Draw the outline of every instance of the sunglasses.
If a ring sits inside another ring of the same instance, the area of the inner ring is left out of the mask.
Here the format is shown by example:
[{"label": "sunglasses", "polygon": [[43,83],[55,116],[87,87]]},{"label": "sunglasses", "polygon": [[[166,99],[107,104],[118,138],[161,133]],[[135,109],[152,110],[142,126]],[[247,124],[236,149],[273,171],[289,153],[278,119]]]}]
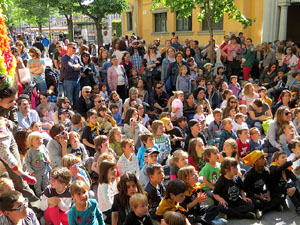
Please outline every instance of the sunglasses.
[{"label": "sunglasses", "polygon": [[71,47],[75,50],[76,50],[76,47]]},{"label": "sunglasses", "polygon": [[85,91],[85,93],[89,94],[90,93],[92,92],[90,91]]},{"label": "sunglasses", "polygon": [[29,54],[29,55],[32,59],[35,55],[33,54]]},{"label": "sunglasses", "polygon": [[105,100],[101,100],[97,101],[97,103],[105,102],[103,101]]},{"label": "sunglasses", "polygon": [[157,86],[157,89],[161,89],[162,87],[163,86],[159,86],[158,88]]},{"label": "sunglasses", "polygon": [[150,47],[152,48],[148,48],[151,49],[156,49],[154,47]]},{"label": "sunglasses", "polygon": [[291,115],[293,113],[289,112],[285,112],[285,116]]},{"label": "sunglasses", "polygon": [[15,209],[7,210],[8,211],[24,211],[26,205],[27,206],[28,206],[28,202],[29,202],[27,198],[26,197],[24,203],[20,205],[20,206]]},{"label": "sunglasses", "polygon": [[70,102],[68,101],[64,101],[63,104],[70,104]]},{"label": "sunglasses", "polygon": [[89,57],[89,55],[83,55],[83,57]]},{"label": "sunglasses", "polygon": [[55,48],[59,48],[63,46],[58,46]]},{"label": "sunglasses", "polygon": [[230,103],[234,103],[237,104],[237,101],[230,101]]}]

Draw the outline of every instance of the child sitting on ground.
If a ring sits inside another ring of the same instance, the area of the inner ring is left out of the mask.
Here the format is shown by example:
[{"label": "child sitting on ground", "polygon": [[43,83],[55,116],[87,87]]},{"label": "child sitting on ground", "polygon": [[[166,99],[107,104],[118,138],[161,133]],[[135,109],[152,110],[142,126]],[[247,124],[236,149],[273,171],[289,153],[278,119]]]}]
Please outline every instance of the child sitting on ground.
[{"label": "child sitting on ground", "polygon": [[[288,150],[287,147],[288,143],[295,138],[297,134],[294,126],[292,122],[284,124],[283,124],[282,128],[282,132],[283,132],[279,137],[278,143],[283,147],[281,148]],[[289,151],[286,152],[290,153]]]},{"label": "child sitting on ground", "polygon": [[170,159],[170,179],[173,180],[177,178],[177,174],[179,169],[188,165],[188,153],[182,150],[176,150],[173,154]]},{"label": "child sitting on ground", "polygon": [[108,152],[112,154],[115,158],[116,154],[110,147],[109,149],[109,143],[108,139],[106,135],[99,135],[101,136],[97,136],[94,140],[96,151],[95,155],[94,155],[92,164],[91,169],[98,174],[99,174],[99,169],[98,171],[97,163],[99,156],[103,154]]},{"label": "child sitting on ground", "polygon": [[30,149],[28,150],[25,158],[25,162],[26,168],[29,173],[36,178],[37,181],[34,186],[36,195],[39,197],[41,196],[44,189],[48,186],[50,177],[49,178],[49,173],[51,169],[49,165],[50,164],[50,160],[48,154],[48,149],[43,145],[43,141],[41,133],[37,132],[33,132],[28,135],[27,139],[29,146],[30,144]]},{"label": "child sitting on ground", "polygon": [[[296,186],[299,182],[294,173],[289,169],[293,164],[295,162],[300,159],[300,154],[295,154],[294,158],[290,161],[287,161],[287,156],[286,152],[280,151],[276,151],[278,152],[273,153],[272,159],[272,163],[270,165],[270,189],[271,199],[276,198],[281,199],[279,209],[283,211],[283,207],[285,204],[285,197],[289,196],[295,207],[297,213],[300,213],[300,194]],[[287,182],[291,179],[293,182],[293,184]]]},{"label": "child sitting on ground", "polygon": [[72,124],[71,127],[71,131],[74,131],[77,132],[81,137],[85,126],[85,122],[84,117],[82,117],[80,113],[76,113],[72,116],[71,120]]},{"label": "child sitting on ground", "polygon": [[214,119],[208,126],[208,128],[207,128],[210,135],[212,137],[214,141],[214,143],[219,143],[220,139],[220,135],[223,129],[222,122],[222,110],[218,108],[217,108],[213,111],[213,115]]},{"label": "child sitting on ground", "polygon": [[232,120],[230,118],[226,118],[222,120],[222,125],[224,129],[220,135],[220,138],[219,149],[223,149],[223,145],[224,143],[227,139],[232,138],[236,140],[237,139],[238,139],[237,135],[236,134],[232,129],[233,129]]},{"label": "child sitting on ground", "polygon": [[120,144],[122,140],[122,136],[121,129],[118,127],[114,127],[110,130],[109,135],[109,147],[114,151],[116,155],[116,159],[119,159],[120,157],[123,153],[122,149]]},{"label": "child sitting on ground", "polygon": [[270,198],[270,192],[269,188],[270,178],[270,172],[266,166],[267,162],[263,152],[258,150],[254,150],[242,159],[246,165],[254,167],[247,171],[244,177],[244,183],[245,191],[254,204],[256,209],[256,216],[258,220],[267,212],[277,208],[280,203],[280,198]]},{"label": "child sitting on ground", "polygon": [[246,122],[245,121],[245,115],[241,113],[237,113],[236,115],[235,113],[233,124],[233,131],[236,132],[237,132],[238,128],[243,127],[248,127]]},{"label": "child sitting on ground", "polygon": [[78,181],[73,182],[70,187],[71,195],[75,203],[72,207],[68,213],[68,221],[70,225],[74,225],[76,224],[81,225],[86,224],[101,225],[105,225],[105,224],[102,213],[100,212],[99,207],[97,201],[93,199],[89,199],[88,193],[89,189],[89,186],[84,182],[80,180],[76,180]]},{"label": "child sitting on ground", "polygon": [[236,142],[237,141],[232,138],[230,138],[226,140],[223,146],[223,150],[224,151],[220,152],[219,158],[219,162],[222,163],[223,159],[227,157],[231,157],[234,158],[239,161],[238,151],[238,147]]},{"label": "child sitting on ground", "polygon": [[226,157],[221,164],[221,172],[220,170],[221,175],[217,181],[214,190],[214,199],[218,201],[221,212],[225,213],[228,217],[233,218],[241,218],[256,219],[256,215],[252,212],[254,208],[254,206],[250,199],[246,197],[245,193],[243,189],[243,183],[241,179],[238,175],[238,161],[233,158]]},{"label": "child sitting on ground", "polygon": [[238,154],[240,158],[245,157],[250,151],[250,144],[248,140],[249,140],[249,131],[248,127],[239,127],[237,131],[238,139],[236,140],[238,147]]},{"label": "child sitting on ground", "polygon": [[188,211],[181,206],[181,205],[185,198],[185,193],[188,189],[188,188],[185,183],[181,180],[175,179],[177,180],[171,180],[167,186],[164,197],[161,201],[156,212],[156,218],[159,222],[163,217],[163,216],[166,212],[171,211],[176,212],[174,211],[179,211],[184,214]]},{"label": "child sitting on ground", "polygon": [[158,162],[158,158],[159,152],[156,148],[150,148],[146,150],[144,160],[145,163],[142,169],[141,168],[139,179],[142,186],[145,187],[149,182],[149,178],[147,172],[147,170],[148,166],[154,163],[156,163]]},{"label": "child sitting on ground", "polygon": [[81,139],[82,137],[82,142],[85,146],[88,152],[89,152],[89,156],[94,156],[95,152],[94,138],[97,136],[99,136],[102,129],[98,121],[98,117],[97,113],[95,109],[90,109],[87,113],[87,117],[88,123],[84,129],[83,132]]},{"label": "child sitting on ground", "polygon": [[149,202],[150,214],[153,219],[155,219],[155,216],[156,210],[164,195],[165,189],[164,182],[164,172],[163,168],[160,164],[156,163],[152,164],[150,164],[147,168],[147,173],[149,177],[150,182],[145,186],[145,190],[147,193],[148,198]]},{"label": "child sitting on ground", "polygon": [[[291,153],[288,157],[287,160],[290,161],[296,156],[294,155],[300,154],[300,141],[298,139],[294,139],[289,142],[288,147],[289,151],[291,151]],[[292,166],[293,170],[293,172],[298,179],[300,178],[300,161],[298,160],[294,162]]]},{"label": "child sitting on ground", "polygon": [[204,150],[204,144],[202,138],[198,138],[193,138],[189,141],[188,152],[189,157],[188,158],[188,163],[194,167],[196,171],[200,172],[201,170],[205,165],[205,161],[203,156]]},{"label": "child sitting on ground", "polygon": [[155,144],[157,146],[160,153],[159,158],[161,164],[164,165],[165,165],[168,159],[169,155],[171,151],[171,145],[169,137],[164,133],[165,131],[164,123],[163,122],[159,120],[155,120],[152,124],[152,130],[154,138]]},{"label": "child sitting on ground", "polygon": [[203,189],[207,194],[209,198],[213,198],[213,191],[216,183],[219,176],[220,167],[219,158],[219,152],[217,148],[213,146],[209,146],[205,148],[204,153],[204,158],[206,162],[205,166],[202,169],[198,175],[203,176],[203,182],[204,184]]},{"label": "child sitting on ground", "polygon": [[[137,157],[139,162],[140,168],[141,169],[143,168],[144,164],[145,153],[147,149],[153,148],[155,145],[153,134],[149,132],[147,132],[141,135],[140,134],[140,139],[142,143],[142,145],[138,150]],[[158,149],[157,146],[156,148]]]},{"label": "child sitting on ground", "polygon": [[110,109],[112,114],[113,119],[116,121],[117,125],[121,125],[122,123],[122,116],[120,112],[117,104],[113,103],[110,105]]},{"label": "child sitting on ground", "polygon": [[69,110],[67,109],[62,108],[58,110],[58,112],[59,124],[60,124],[64,125],[68,132],[69,131],[70,131],[72,123],[70,119],[68,118],[70,117],[69,114]]},{"label": "child sitting on ground", "polygon": [[57,167],[51,171],[50,185],[44,190],[41,200],[41,208],[44,212],[45,224],[68,224],[67,213],[71,207],[72,200],[71,195],[69,188],[71,181],[71,176],[70,172],[67,168],[63,167]]},{"label": "child sitting on ground", "polygon": [[68,154],[72,154],[81,159],[84,164],[88,158],[89,158],[86,150],[83,144],[81,143],[80,142],[80,136],[77,132],[73,131],[72,131],[70,132],[69,133],[69,138],[68,143],[69,141],[69,147],[67,148],[67,152]]},{"label": "child sitting on ground", "polygon": [[250,133],[250,152],[254,151],[255,150],[259,150],[263,151],[263,140],[259,138],[261,137],[260,130],[258,128],[254,127],[252,127],[252,129],[251,127],[249,131]]},{"label": "child sitting on ground", "polygon": [[189,221],[193,224],[197,223],[206,224],[211,224],[213,219],[219,214],[218,206],[205,206],[200,204],[207,200],[207,196],[202,187],[204,186],[200,184],[198,180],[199,180],[198,174],[193,166],[182,167],[178,172],[178,178],[183,181],[187,185],[188,189],[185,193],[185,199],[181,205],[188,211],[187,213]]},{"label": "child sitting on ground", "polygon": [[101,104],[98,110],[99,115],[98,120],[99,123],[102,128],[103,128],[102,131],[103,134],[108,134],[112,127],[116,126],[116,122],[113,118],[113,117],[108,114],[108,110],[106,106]]},{"label": "child sitting on ground", "polygon": [[145,194],[137,193],[130,197],[129,203],[131,208],[131,210],[126,216],[125,220],[124,225],[141,225],[141,220],[143,225],[151,225],[153,224],[151,218],[151,217],[148,211],[148,199],[146,195]]},{"label": "child sitting on ground", "polygon": [[104,160],[100,163],[99,170],[99,183],[97,193],[98,202],[100,211],[104,214],[105,223],[110,224],[111,224],[111,208],[113,203],[114,195],[118,193],[116,175],[117,177],[117,170],[116,163],[111,161],[105,160]]},{"label": "child sitting on ground", "polygon": [[123,151],[123,153],[119,159],[117,164],[118,172],[120,173],[120,177],[121,176],[127,172],[130,172],[134,174],[135,174],[138,178],[140,173],[139,168],[138,160],[134,152],[135,150],[134,145],[134,141],[131,139],[126,139],[128,138],[121,140],[121,147]]}]

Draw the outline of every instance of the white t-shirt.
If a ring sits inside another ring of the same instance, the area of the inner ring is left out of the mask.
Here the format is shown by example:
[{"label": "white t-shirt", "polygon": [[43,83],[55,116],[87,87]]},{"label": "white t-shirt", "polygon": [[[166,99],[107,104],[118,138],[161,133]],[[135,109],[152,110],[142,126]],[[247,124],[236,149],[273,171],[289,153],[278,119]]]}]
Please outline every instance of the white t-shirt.
[{"label": "white t-shirt", "polygon": [[125,83],[124,75],[120,65],[116,66],[118,67],[114,67],[114,68],[116,71],[118,75],[118,80],[117,85],[124,85]]}]

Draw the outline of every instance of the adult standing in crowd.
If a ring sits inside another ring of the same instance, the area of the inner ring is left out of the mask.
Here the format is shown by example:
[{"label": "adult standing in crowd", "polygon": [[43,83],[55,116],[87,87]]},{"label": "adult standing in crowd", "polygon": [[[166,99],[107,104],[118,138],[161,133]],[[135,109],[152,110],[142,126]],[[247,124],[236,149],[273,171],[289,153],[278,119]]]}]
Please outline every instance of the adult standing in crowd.
[{"label": "adult standing in crowd", "polygon": [[137,69],[140,74],[141,72],[142,64],[143,56],[144,56],[143,52],[144,52],[139,45],[139,41],[138,40],[134,40],[131,45],[131,47],[129,47],[128,51],[130,54],[130,60],[135,68]]},{"label": "adult standing in crowd", "polygon": [[122,99],[124,102],[127,94],[126,89],[128,85],[128,78],[127,78],[125,70],[123,66],[119,64],[116,56],[112,56],[111,61],[112,65],[108,70],[107,75],[108,83],[110,91],[117,91],[117,92]]},{"label": "adult standing in crowd", "polygon": [[231,75],[235,75],[239,76],[240,72],[240,60],[241,48],[239,44],[237,42],[237,38],[234,36],[232,36],[231,39],[231,43],[226,45],[221,51],[224,58],[226,58],[227,62],[227,67],[228,77],[229,79]]},{"label": "adult standing in crowd", "polygon": [[29,56],[27,52],[26,53],[26,48],[22,41],[21,42],[20,40],[16,42],[16,46],[18,50],[19,55],[21,56],[22,60],[29,59]]},{"label": "adult standing in crowd", "polygon": [[76,52],[76,43],[72,42],[68,44],[67,48],[67,52],[62,58],[61,67],[62,65],[62,74],[64,89],[64,94],[70,101],[70,102],[72,106],[75,101],[75,100],[79,98],[80,88],[80,72],[83,66],[83,65],[79,57],[75,54]]},{"label": "adult standing in crowd", "polygon": [[245,61],[243,64],[243,74],[244,80],[248,80],[250,73],[251,72],[255,57],[255,49],[253,45],[252,44],[252,40],[251,38],[247,38],[246,43],[246,49],[247,47]]},{"label": "adult standing in crowd", "polygon": [[106,50],[108,51],[110,49],[111,39],[109,36],[107,31],[104,31],[103,34],[103,44]]},{"label": "adult standing in crowd", "polygon": [[35,47],[31,47],[29,50],[29,54],[31,58],[28,62],[27,67],[29,69],[32,79],[36,84],[36,87],[39,92],[39,93],[43,93],[47,92],[47,87],[45,77],[45,62],[42,58],[41,60],[41,54],[40,50]]},{"label": "adult standing in crowd", "polygon": [[176,61],[175,58],[175,52],[176,50],[172,47],[171,46],[166,49],[166,56],[167,57],[163,58],[162,63],[161,80],[161,81],[165,82],[167,79],[167,75],[168,69],[170,64],[175,62]]}]

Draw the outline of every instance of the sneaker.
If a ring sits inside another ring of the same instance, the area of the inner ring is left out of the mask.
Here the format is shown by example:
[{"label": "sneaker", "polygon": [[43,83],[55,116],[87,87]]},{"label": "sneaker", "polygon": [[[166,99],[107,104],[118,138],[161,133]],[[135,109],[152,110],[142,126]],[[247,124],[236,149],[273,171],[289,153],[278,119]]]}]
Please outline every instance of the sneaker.
[{"label": "sneaker", "polygon": [[255,214],[257,219],[261,219],[262,217],[262,211],[261,211],[258,209],[257,209]]},{"label": "sneaker", "polygon": [[245,218],[250,219],[256,219],[256,214],[253,212],[247,212],[245,216]]}]

